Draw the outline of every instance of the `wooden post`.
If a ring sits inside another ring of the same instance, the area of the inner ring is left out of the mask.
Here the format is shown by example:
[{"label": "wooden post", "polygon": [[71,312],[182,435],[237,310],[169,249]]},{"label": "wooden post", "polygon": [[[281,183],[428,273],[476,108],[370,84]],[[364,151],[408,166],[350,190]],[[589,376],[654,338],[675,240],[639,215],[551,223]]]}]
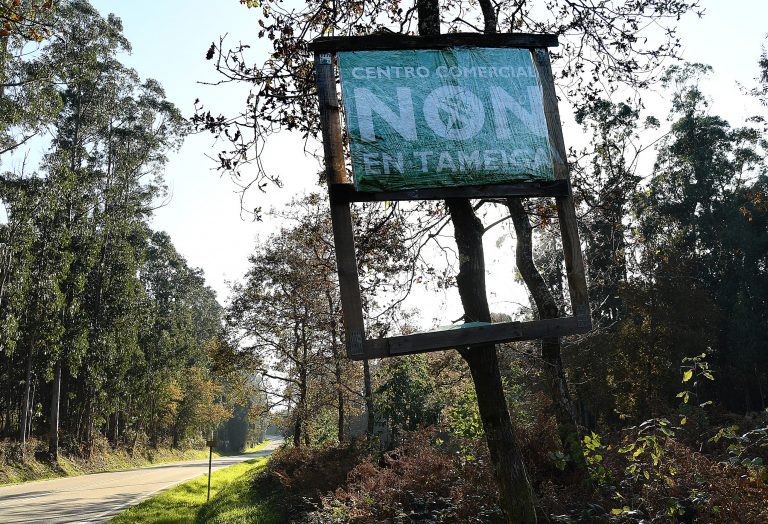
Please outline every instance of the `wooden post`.
[{"label": "wooden post", "polygon": [[209,465],[208,478],[207,497],[207,501],[211,500],[210,499],[211,480],[212,460],[212,450],[215,444],[215,440],[209,440],[207,443],[209,447]]},{"label": "wooden post", "polygon": [[[591,315],[588,298],[585,270],[578,232],[574,201],[572,193],[569,188],[569,195],[556,197],[557,207],[572,308],[579,327],[587,330],[591,328]],[[567,163],[567,154],[563,137],[549,54],[545,48],[532,49],[533,59],[543,90],[543,106],[547,123],[556,179],[569,180],[569,169]]]},{"label": "wooden post", "polygon": [[[358,357],[363,356],[364,324],[354,242],[354,234],[349,203],[332,200],[330,205],[343,317],[348,357]],[[320,119],[324,151],[326,178],[330,193],[332,185],[349,183],[346,172],[340,120],[340,114],[332,54],[315,52],[315,66],[317,78]]]}]

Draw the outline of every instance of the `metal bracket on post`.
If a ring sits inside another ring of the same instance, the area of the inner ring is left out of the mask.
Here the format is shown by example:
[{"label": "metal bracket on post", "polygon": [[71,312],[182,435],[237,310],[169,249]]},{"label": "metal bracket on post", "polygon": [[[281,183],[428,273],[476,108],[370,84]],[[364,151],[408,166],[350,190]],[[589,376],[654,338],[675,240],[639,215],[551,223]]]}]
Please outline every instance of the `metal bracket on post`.
[{"label": "metal bracket on post", "polygon": [[348,333],[347,343],[348,345],[347,351],[350,356],[363,356],[363,333],[358,330],[350,330]]},{"label": "metal bracket on post", "polygon": [[578,327],[586,331],[590,330],[592,326],[591,314],[590,309],[588,304],[575,304],[573,308],[574,315],[576,319]]}]

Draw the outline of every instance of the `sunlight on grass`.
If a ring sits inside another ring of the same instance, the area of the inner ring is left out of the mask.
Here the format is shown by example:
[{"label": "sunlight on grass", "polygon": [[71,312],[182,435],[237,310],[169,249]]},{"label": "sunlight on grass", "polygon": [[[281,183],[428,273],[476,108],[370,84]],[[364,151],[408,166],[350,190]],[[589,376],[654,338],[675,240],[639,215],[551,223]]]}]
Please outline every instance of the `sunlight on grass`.
[{"label": "sunlight on grass", "polygon": [[[277,513],[271,507],[269,497],[255,492],[251,489],[253,476],[263,470],[268,458],[259,458],[246,461],[214,472],[211,479],[211,500],[206,504],[207,484],[207,475],[196,478],[150,498],[118,515],[108,522],[115,524],[140,523],[165,524],[251,522],[268,524],[281,522]],[[256,451],[266,446],[266,442],[252,449]]]}]

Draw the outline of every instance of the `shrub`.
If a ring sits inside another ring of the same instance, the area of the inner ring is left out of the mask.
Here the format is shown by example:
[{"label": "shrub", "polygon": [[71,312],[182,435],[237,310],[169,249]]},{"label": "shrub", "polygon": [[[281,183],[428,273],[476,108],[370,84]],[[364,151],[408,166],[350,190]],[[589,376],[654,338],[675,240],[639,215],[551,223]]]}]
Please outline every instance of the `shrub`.
[{"label": "shrub", "polygon": [[406,433],[403,446],[383,454],[378,461],[372,454],[349,472],[346,485],[323,497],[318,509],[306,517],[307,523],[350,522],[363,524],[390,521],[394,523],[419,522],[465,522],[488,523],[501,522],[501,514],[497,504],[498,495],[487,459],[487,453],[481,449],[472,450],[473,460],[466,460],[464,453],[451,452],[437,437],[437,431],[433,428]]}]

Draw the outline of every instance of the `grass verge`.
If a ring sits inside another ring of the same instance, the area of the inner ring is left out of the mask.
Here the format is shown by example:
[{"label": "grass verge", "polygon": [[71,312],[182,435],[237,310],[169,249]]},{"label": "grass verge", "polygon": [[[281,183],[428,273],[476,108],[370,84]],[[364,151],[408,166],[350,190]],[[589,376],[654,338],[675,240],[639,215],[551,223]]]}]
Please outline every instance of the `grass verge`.
[{"label": "grass verge", "polygon": [[[132,455],[125,450],[120,449],[116,450],[101,451],[93,455],[91,459],[86,459],[75,456],[69,456],[62,454],[59,458],[58,464],[54,464],[42,458],[38,458],[42,453],[29,452],[23,461],[14,461],[10,463],[0,464],[0,486],[62,477],[73,476],[135,468],[144,466],[198,459],[208,458],[208,448],[200,449],[177,450],[171,449],[143,450]],[[214,457],[221,456],[214,451]]]},{"label": "grass verge", "polygon": [[268,458],[260,458],[246,461],[214,472],[211,479],[211,500],[206,503],[207,485],[207,474],[177,486],[145,501],[119,514],[108,522],[112,524],[134,524],[138,523],[161,524],[200,524],[204,523],[231,524],[245,522],[263,524],[278,524],[284,521],[276,503],[275,493],[265,486],[261,487],[253,481],[265,468]]},{"label": "grass verge", "polygon": [[[103,446],[94,451],[90,460],[74,455],[61,454],[58,463],[54,464],[44,458],[45,442],[32,441],[28,445],[24,460],[19,459],[17,452],[15,458],[9,458],[9,444],[0,445],[0,486],[64,477],[131,469],[145,466],[207,458],[209,453],[208,448],[182,450],[167,448],[152,449],[148,448],[137,450],[131,455],[126,449],[113,449],[108,446]],[[248,449],[243,453],[250,453],[261,449],[266,443]],[[214,459],[231,453],[218,453],[214,451]]]}]

